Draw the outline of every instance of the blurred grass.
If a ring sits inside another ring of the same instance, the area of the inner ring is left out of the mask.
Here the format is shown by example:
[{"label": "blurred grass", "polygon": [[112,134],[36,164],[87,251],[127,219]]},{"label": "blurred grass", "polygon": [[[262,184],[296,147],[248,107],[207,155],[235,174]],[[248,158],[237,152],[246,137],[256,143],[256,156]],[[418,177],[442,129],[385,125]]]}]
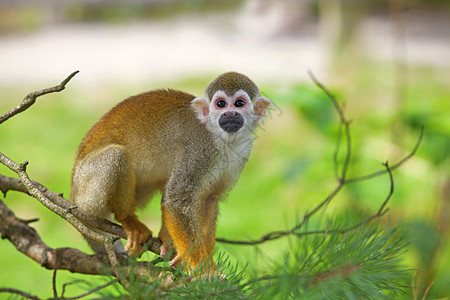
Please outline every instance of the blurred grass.
[{"label": "blurred grass", "polygon": [[[425,134],[417,155],[394,173],[396,191],[389,205],[391,223],[402,222],[403,231],[408,231],[412,242],[404,258],[407,268],[422,270],[423,282],[435,281],[428,297],[444,297],[450,284],[448,226],[443,222],[450,216],[448,195],[444,191],[444,185],[450,181],[450,87],[436,70],[417,67],[410,70],[407,95],[401,102],[394,102],[392,79],[384,76],[390,67],[378,64],[362,66],[358,76],[338,86],[325,82],[341,101],[346,101],[347,116],[352,119],[353,157],[350,167],[350,176],[362,175],[381,169],[381,163],[387,160],[393,163],[408,153],[414,146],[420,125],[425,125]],[[265,92],[277,105],[260,129],[251,158],[237,184],[221,207],[217,235],[229,239],[255,239],[266,233],[291,227],[309,210],[325,198],[335,185],[332,160],[338,123],[330,101],[310,82],[301,82],[284,91],[278,91],[274,82]],[[55,192],[63,192],[67,199],[70,188],[70,173],[77,146],[86,132],[100,116],[121,99],[146,90],[143,86],[118,87],[114,85],[107,87],[101,95],[91,95],[87,90],[76,90],[69,86],[61,93],[43,97],[31,108],[0,126],[0,150],[16,161],[30,160],[28,169],[30,176]],[[337,216],[344,222],[355,222],[375,212],[388,193],[389,183],[386,175],[372,180],[347,186],[327,208],[327,213],[310,222],[311,228],[331,216]],[[33,226],[50,247],[75,247],[85,251],[89,251],[79,233],[31,198],[19,193],[9,192],[4,202],[22,219],[41,218]],[[0,241],[0,286],[18,288],[46,298],[51,292],[51,273],[15,250],[8,241]],[[286,249],[290,239],[281,239],[263,244],[256,249],[248,246],[217,245],[217,250],[226,252],[243,267],[248,263],[248,271],[265,268]],[[17,105],[33,87],[11,87],[1,91],[0,109],[2,113]],[[156,233],[159,227],[159,199],[155,199],[139,214],[144,222]],[[196,94],[201,94],[203,86],[208,83],[206,76],[186,79],[169,85]],[[61,271],[58,275],[58,285],[79,278],[91,278]],[[85,286],[70,286],[68,296],[84,291]],[[0,174],[15,176],[4,167],[0,166]],[[151,259],[152,255],[147,253],[142,259]]]}]

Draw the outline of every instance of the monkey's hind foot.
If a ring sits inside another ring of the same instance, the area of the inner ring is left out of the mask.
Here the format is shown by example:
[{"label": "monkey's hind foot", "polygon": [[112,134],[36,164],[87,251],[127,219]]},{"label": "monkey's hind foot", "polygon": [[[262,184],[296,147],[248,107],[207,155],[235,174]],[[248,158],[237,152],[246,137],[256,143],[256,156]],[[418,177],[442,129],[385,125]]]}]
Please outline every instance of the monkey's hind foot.
[{"label": "monkey's hind foot", "polygon": [[138,219],[135,215],[126,217],[125,219],[119,221],[122,225],[124,229],[127,234],[127,242],[125,248],[130,256],[140,257],[145,250],[144,247],[145,244],[150,237],[152,237],[152,232],[142,223]]},{"label": "monkey's hind foot", "polygon": [[[160,248],[160,255],[162,258],[173,259],[175,258],[176,254],[176,250],[173,245],[173,243],[171,239],[167,240],[168,241],[163,242]],[[160,238],[161,240],[161,237]]]}]

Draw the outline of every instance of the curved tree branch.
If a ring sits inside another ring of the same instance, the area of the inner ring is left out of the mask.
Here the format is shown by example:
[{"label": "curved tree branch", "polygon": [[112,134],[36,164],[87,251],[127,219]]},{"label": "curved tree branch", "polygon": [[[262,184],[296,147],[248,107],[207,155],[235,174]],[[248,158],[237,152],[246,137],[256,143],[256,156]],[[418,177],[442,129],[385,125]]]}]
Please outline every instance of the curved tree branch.
[{"label": "curved tree branch", "polygon": [[108,236],[102,235],[91,229],[81,222],[72,214],[70,209],[66,209],[57,205],[51,201],[36,187],[28,176],[26,169],[28,162],[26,161],[23,163],[18,164],[2,153],[0,151],[0,163],[1,163],[16,173],[24,185],[30,195],[36,199],[47,208],[61,217],[67,221],[80,232],[87,237],[91,239],[99,242],[103,244],[109,243]]},{"label": "curved tree branch", "polygon": [[24,111],[28,108],[35,103],[36,99],[40,96],[64,90],[66,85],[79,71],[74,71],[65,79],[58,85],[33,92],[29,93],[18,106],[12,109],[8,112],[0,116],[0,124],[17,114]]},{"label": "curved tree branch", "polygon": [[[0,200],[0,229],[1,237],[10,241],[18,250],[38,263],[42,266],[48,269],[68,270],[73,273],[77,273],[95,275],[112,275],[112,269],[105,254],[88,255],[74,248],[60,248],[54,249],[45,244],[41,239],[36,231],[28,225],[26,221],[18,219],[10,209]],[[135,273],[147,282],[156,279],[163,269],[153,266],[146,262],[138,262],[135,268]],[[130,262],[127,255],[117,256],[119,261],[119,267],[125,268],[126,274],[129,274],[130,268]],[[148,276],[144,276],[148,271]]]},{"label": "curved tree branch", "polygon": [[[90,217],[88,218],[83,214],[59,193],[54,193],[38,182],[32,181],[33,184],[45,197],[56,205],[70,212],[78,219],[89,226],[110,234],[118,236],[124,239],[128,238],[122,226],[120,225],[105,219]],[[0,174],[0,190],[5,196],[8,191],[16,191],[25,193],[30,195],[24,184],[19,179],[6,176]],[[156,254],[160,254],[160,249],[161,243],[160,239],[156,237],[152,237],[148,246],[148,250]]]}]

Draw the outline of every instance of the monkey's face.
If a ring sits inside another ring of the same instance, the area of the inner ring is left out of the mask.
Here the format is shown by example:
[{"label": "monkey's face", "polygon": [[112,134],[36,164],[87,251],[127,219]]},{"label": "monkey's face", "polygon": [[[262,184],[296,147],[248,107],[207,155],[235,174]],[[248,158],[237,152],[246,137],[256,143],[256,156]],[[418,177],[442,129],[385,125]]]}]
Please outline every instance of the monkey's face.
[{"label": "monkey's face", "polygon": [[244,125],[246,123],[245,116],[247,117],[247,122],[250,121],[248,117],[253,110],[251,100],[245,91],[236,92],[233,96],[228,96],[225,92],[219,91],[215,93],[210,105],[210,118],[212,122],[217,122],[221,129],[228,133],[234,133],[239,131]]},{"label": "monkey's face", "polygon": [[266,107],[271,104],[270,100],[264,97],[257,97],[253,102],[248,93],[241,89],[231,95],[221,90],[216,91],[211,100],[204,97],[200,97],[193,100],[191,104],[198,117],[208,128],[211,132],[221,135],[230,135],[239,134],[245,132],[251,132],[257,121],[261,119],[265,113]]}]

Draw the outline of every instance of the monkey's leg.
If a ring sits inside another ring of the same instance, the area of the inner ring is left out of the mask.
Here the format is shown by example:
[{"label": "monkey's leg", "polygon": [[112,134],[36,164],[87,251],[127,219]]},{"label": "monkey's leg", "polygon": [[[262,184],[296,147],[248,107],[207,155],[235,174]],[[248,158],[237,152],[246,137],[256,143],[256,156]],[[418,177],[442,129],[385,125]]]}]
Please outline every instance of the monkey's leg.
[{"label": "monkey's leg", "polygon": [[131,255],[138,255],[142,249],[142,246],[151,234],[147,227],[138,220],[134,213],[135,207],[135,177],[130,159],[124,147],[117,145],[110,145],[89,154],[75,167],[74,172],[71,198],[78,208],[87,214],[107,218],[112,212],[118,221],[122,223],[127,234],[127,249]]},{"label": "monkey's leg", "polygon": [[[210,274],[214,274],[218,276],[222,279],[226,279],[226,275],[221,272],[217,267],[213,260],[212,255],[214,248],[216,240],[216,224],[218,213],[218,207],[219,197],[214,194],[206,198],[206,200],[202,202],[202,224],[203,228],[206,233],[206,243],[205,243],[207,251],[210,255],[210,261],[207,261],[207,270]],[[217,193],[218,194],[220,195],[222,193]]]},{"label": "monkey's leg", "polygon": [[158,236],[162,243],[160,250],[160,255],[162,258],[166,258],[168,253],[172,248],[173,250],[173,242],[164,220],[164,217],[162,217],[161,229],[160,230]]},{"label": "monkey's leg", "polygon": [[[212,195],[208,197],[203,201],[202,200],[201,219],[202,229],[206,237],[205,241],[205,245],[207,252],[212,254],[214,249],[215,244],[216,222],[218,214],[218,198]],[[212,256],[211,261],[212,263]]]},{"label": "monkey's leg", "polygon": [[111,181],[115,183],[114,194],[108,197],[109,205],[116,220],[121,223],[127,235],[127,242],[125,248],[128,252],[131,255],[140,257],[144,250],[143,248],[146,241],[152,236],[152,232],[148,229],[146,225],[139,221],[138,217],[135,214],[135,202],[136,180],[131,161],[124,147],[114,145],[116,146],[110,146],[109,155],[114,157],[115,161],[114,170],[112,174],[110,174]]},{"label": "monkey's leg", "polygon": [[135,214],[135,201],[136,181],[131,159],[127,153],[124,147],[117,145],[112,145],[107,147],[102,155],[104,164],[110,165],[108,179],[112,187],[108,190],[107,197],[108,205],[117,221],[121,223],[127,235],[127,242],[125,248],[131,256],[140,256],[143,251],[143,247],[145,243],[151,235],[151,231],[142,223],[140,222]]},{"label": "monkey's leg", "polygon": [[175,210],[166,205],[162,205],[162,215],[168,231],[173,241],[177,254],[171,262],[171,266],[176,266],[181,260],[187,267],[194,268],[199,263],[202,257],[206,256],[206,250],[204,246],[202,247],[203,242],[199,233],[195,230],[193,225],[190,220],[186,216],[181,210]]},{"label": "monkey's leg", "polygon": [[176,265],[181,261],[188,269],[194,270],[201,262],[205,267],[205,272],[215,271],[216,268],[212,260],[212,255],[215,242],[215,232],[210,231],[215,229],[215,222],[217,214],[217,201],[207,202],[203,201],[200,203],[201,207],[184,209],[180,206],[163,204],[162,209],[163,220],[176,248],[177,254],[171,262],[172,267]]}]

